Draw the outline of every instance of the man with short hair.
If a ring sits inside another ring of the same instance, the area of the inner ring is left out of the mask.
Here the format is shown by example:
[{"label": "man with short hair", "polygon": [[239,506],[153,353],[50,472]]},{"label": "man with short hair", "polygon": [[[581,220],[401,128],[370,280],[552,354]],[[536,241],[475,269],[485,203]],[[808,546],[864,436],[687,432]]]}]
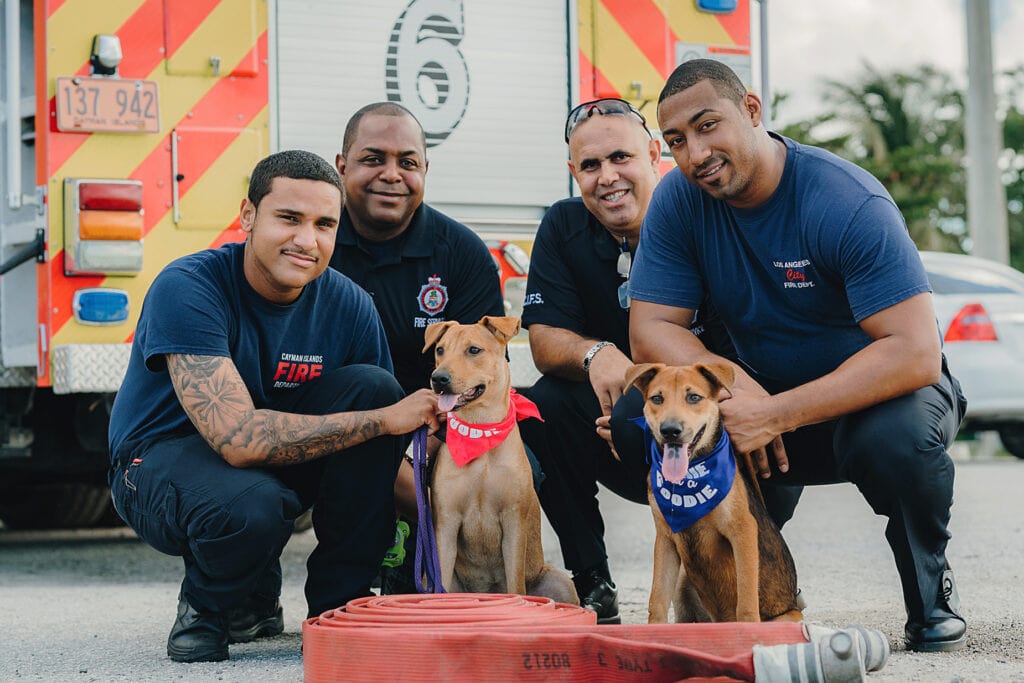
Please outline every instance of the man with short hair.
[{"label": "man with short hair", "polygon": [[393,376],[384,332],[370,298],[347,278],[328,268],[345,193],[332,165],[308,152],[286,151],[266,157],[255,167],[239,216],[247,240],[176,259],[159,274],[148,291],[136,330],[126,376],[114,403],[110,421],[111,487],[116,510],[142,539],[161,552],[184,557],[185,575],[167,648],[170,659],[182,662],[227,660],[229,644],[282,632],[280,554],[291,535],[294,519],[311,505],[318,544],[310,556],[305,590],[310,617],[367,594],[392,535],[393,481],[410,432],[423,425],[437,429],[436,396],[427,389],[406,397]]},{"label": "man with short hair", "polygon": [[[426,387],[434,367],[433,354],[423,352],[425,326],[448,319],[470,325],[487,315],[504,316],[504,305],[496,266],[485,244],[473,231],[424,203],[425,180],[428,167],[424,130],[412,113],[398,103],[380,102],[363,106],[348,120],[336,164],[348,196],[339,227],[337,246],[330,264],[369,292],[382,319],[398,381],[407,393]],[[403,462],[395,485],[399,513],[413,521],[417,516],[412,468]],[[413,592],[410,557],[404,570],[384,570],[382,592]],[[432,453],[440,442],[431,438],[430,449]]]},{"label": "man with short hair", "polygon": [[625,370],[631,365],[628,333],[629,307],[625,286],[647,206],[657,181],[661,146],[651,135],[640,112],[624,100],[604,99],[581,104],[569,114],[564,135],[570,151],[569,169],[580,187],[581,196],[557,201],[544,215],[532,249],[523,317],[535,364],[544,376],[525,393],[537,404],[545,421],[527,420],[520,424],[524,439],[536,455],[546,476],[539,491],[543,509],[559,539],[565,566],[571,571],[582,605],[597,612],[599,623],[620,623],[616,590],[607,562],[603,522],[596,497],[598,480],[621,497],[646,504],[646,486],[643,474],[626,470],[611,445],[608,419],[623,390]]},{"label": "man with short hair", "polygon": [[[908,649],[943,652],[963,647],[966,630],[946,558],[954,468],[946,450],[955,437],[966,403],[943,358],[927,276],[898,209],[884,187],[869,173],[830,153],[767,132],[760,99],[746,89],[729,67],[712,60],[694,60],[682,63],[669,78],[659,98],[658,120],[678,169],[667,174],[652,198],[630,287],[633,304],[630,337],[636,361],[676,364],[733,361],[737,381],[721,406],[725,426],[737,451],[754,454],[771,516],[781,526],[792,516],[802,485],[853,482],[877,514],[888,517],[886,533],[901,580],[907,615],[905,638]],[[711,351],[690,332],[693,309],[709,296],[736,348],[729,361]]]},{"label": "man with short hair", "polygon": [[452,319],[468,325],[487,315],[504,315],[504,307],[496,266],[485,244],[473,231],[423,202],[428,165],[424,131],[412,113],[397,103],[381,102],[364,106],[349,119],[336,163],[347,193],[332,265],[370,293],[384,324],[398,380],[407,393],[427,386],[435,364],[431,353],[423,351],[424,329],[431,323]]}]

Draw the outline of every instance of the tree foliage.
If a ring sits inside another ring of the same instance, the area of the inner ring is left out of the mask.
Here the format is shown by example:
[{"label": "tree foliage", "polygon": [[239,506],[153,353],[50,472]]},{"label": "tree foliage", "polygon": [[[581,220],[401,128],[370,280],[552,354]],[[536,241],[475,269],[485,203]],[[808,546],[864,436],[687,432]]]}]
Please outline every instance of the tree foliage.
[{"label": "tree foliage", "polygon": [[1006,186],[1008,217],[1008,225],[1011,265],[1020,270],[1024,270],[1024,110],[1021,103],[1024,98],[1024,65],[1004,74],[1004,80],[1009,83],[1004,101],[1006,108],[1003,130],[1004,151],[1001,160],[1004,169],[1003,180]]},{"label": "tree foliage", "polygon": [[[963,252],[970,244],[967,232],[963,91],[949,75],[931,66],[919,66],[907,71],[882,72],[865,63],[859,76],[849,83],[829,79],[822,83],[822,95],[826,106],[825,113],[784,126],[779,132],[798,141],[824,147],[868,170],[885,185],[902,211],[912,238],[921,249]],[[1024,92],[1024,67],[999,76],[1001,112],[1005,112],[1003,165],[1010,229],[1011,262],[1018,268],[1024,268],[1024,111],[1019,104]],[[782,94],[774,103],[784,110],[787,98]]]}]

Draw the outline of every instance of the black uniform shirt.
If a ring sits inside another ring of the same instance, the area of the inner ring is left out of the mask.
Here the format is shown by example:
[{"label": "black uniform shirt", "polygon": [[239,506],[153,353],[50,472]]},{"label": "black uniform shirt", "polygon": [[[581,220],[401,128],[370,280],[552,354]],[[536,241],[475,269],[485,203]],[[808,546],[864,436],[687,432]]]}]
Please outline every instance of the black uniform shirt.
[{"label": "black uniform shirt", "polygon": [[628,311],[619,306],[618,289],[625,279],[617,273],[617,261],[621,253],[621,244],[598,221],[578,197],[558,201],[547,211],[538,229],[532,251],[523,314],[523,326],[540,324],[569,330],[583,336],[612,342],[629,356]]},{"label": "black uniform shirt", "polygon": [[434,367],[433,353],[422,353],[425,327],[431,323],[452,320],[465,324],[474,323],[485,315],[504,316],[504,305],[495,264],[484,242],[470,229],[422,203],[415,213],[408,229],[395,239],[377,243],[362,238],[355,232],[348,211],[343,212],[330,265],[346,275],[371,294],[384,325],[396,376],[406,393],[427,386]]}]

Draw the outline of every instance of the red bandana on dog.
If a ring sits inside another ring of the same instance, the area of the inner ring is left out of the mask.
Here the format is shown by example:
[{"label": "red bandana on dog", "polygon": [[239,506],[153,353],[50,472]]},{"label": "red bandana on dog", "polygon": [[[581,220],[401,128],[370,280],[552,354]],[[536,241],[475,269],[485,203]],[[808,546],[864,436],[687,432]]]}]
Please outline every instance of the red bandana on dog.
[{"label": "red bandana on dog", "polygon": [[525,397],[517,394],[513,388],[510,392],[510,405],[508,414],[502,422],[487,424],[467,424],[460,420],[453,411],[448,414],[448,427],[446,442],[450,453],[455,463],[461,468],[492,448],[503,442],[517,421],[530,417],[542,419],[536,405]]}]

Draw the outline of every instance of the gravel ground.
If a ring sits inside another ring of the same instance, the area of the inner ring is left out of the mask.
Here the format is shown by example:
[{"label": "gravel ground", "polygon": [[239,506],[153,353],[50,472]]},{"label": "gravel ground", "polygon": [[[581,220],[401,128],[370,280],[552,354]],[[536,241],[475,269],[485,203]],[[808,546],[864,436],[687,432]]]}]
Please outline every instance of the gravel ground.
[{"label": "gravel ground", "polygon": [[[164,650],[181,576],[180,560],[151,551],[125,529],[70,532],[25,533],[0,530],[0,680],[65,681],[299,681],[302,677],[300,622],[305,610],[302,592],[305,559],[315,542],[312,532],[295,535],[283,555],[286,631],[281,637],[231,647],[231,661],[181,666],[166,659]],[[809,622],[839,627],[855,623],[882,631],[894,650],[886,668],[869,676],[869,681],[1024,681],[1024,514],[1020,501],[1024,484],[1024,462],[1007,458],[989,458],[958,463],[950,554],[969,627],[967,647],[960,653],[920,655],[903,651],[902,638],[904,615],[896,572],[882,533],[884,520],[874,516],[851,485],[809,488],[794,518],[784,532],[796,559],[801,587],[810,605],[804,614]],[[612,569],[619,585],[621,610],[625,623],[645,623],[653,529],[648,509],[602,493]],[[560,562],[552,532],[545,526],[545,546],[551,561]],[[384,662],[380,678],[388,678]]]}]

